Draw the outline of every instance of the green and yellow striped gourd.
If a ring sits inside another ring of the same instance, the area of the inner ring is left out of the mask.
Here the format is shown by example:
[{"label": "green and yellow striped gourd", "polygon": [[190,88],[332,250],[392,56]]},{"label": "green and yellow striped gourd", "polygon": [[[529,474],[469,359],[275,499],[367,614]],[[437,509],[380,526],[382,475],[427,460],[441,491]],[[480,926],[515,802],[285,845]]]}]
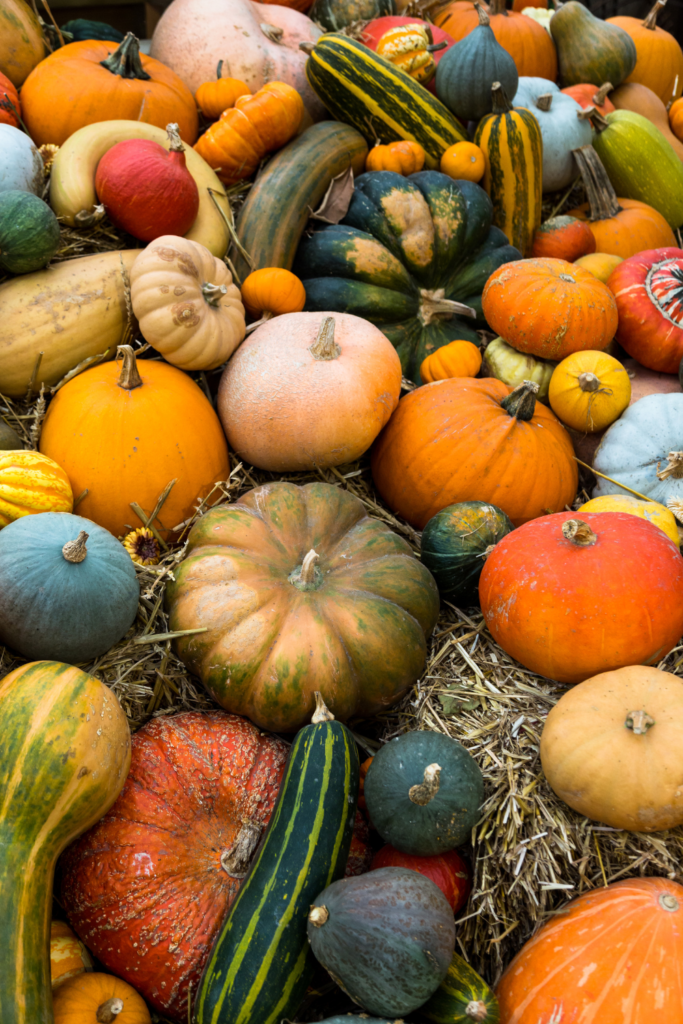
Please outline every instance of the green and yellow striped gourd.
[{"label": "green and yellow striped gourd", "polygon": [[420,1024],[499,1024],[500,1019],[498,1001],[490,988],[462,957],[455,952],[446,976],[429,1000],[417,1011],[415,1015]]}]

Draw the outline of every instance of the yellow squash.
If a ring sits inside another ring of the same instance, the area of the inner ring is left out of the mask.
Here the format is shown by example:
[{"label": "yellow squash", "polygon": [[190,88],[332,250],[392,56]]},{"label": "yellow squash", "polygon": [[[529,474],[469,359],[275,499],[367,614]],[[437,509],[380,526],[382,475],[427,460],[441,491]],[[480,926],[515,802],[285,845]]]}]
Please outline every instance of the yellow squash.
[{"label": "yellow squash", "polygon": [[70,513],[73,509],[73,494],[66,472],[53,460],[35,451],[11,450],[0,452],[0,529],[23,516],[45,512],[57,512]]},{"label": "yellow squash", "polygon": [[592,433],[603,430],[612,424],[629,405],[631,397],[631,381],[625,368],[617,359],[603,351],[585,350],[571,354],[559,363],[552,375],[549,387],[549,401],[552,409],[564,424],[578,431]]},{"label": "yellow squash", "polygon": [[643,518],[657,526],[678,546],[680,545],[679,529],[675,518],[670,509],[654,501],[645,501],[626,494],[610,494],[589,500],[577,510],[577,514],[583,512],[597,513],[608,512],[621,512]]}]

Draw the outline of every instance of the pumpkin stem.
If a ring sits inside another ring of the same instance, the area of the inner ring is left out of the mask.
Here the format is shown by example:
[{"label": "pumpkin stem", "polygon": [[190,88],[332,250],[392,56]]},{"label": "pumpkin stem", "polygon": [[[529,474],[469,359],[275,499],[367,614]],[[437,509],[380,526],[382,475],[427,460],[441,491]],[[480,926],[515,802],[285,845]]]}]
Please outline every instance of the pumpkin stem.
[{"label": "pumpkin stem", "polygon": [[616,194],[605,169],[597,153],[592,145],[588,144],[572,151],[577,163],[586,190],[590,212],[589,221],[607,220],[616,216],[621,210]]},{"label": "pumpkin stem", "polygon": [[117,997],[112,997],[98,1007],[96,1013],[96,1021],[100,1024],[113,1024],[119,1014],[123,1011],[124,1007],[123,1000]]},{"label": "pumpkin stem", "polygon": [[246,327],[245,334],[249,334],[268,321],[274,317],[274,313],[270,311],[265,311],[260,319],[259,319]]},{"label": "pumpkin stem", "polygon": [[312,54],[315,47],[315,43],[307,41],[303,41],[298,44],[298,48],[305,53],[310,56]]},{"label": "pumpkin stem", "polygon": [[220,286],[210,282],[204,282],[202,286],[202,294],[206,302],[210,305],[216,307],[220,304],[221,299],[227,292],[227,285],[220,285]]},{"label": "pumpkin stem", "polygon": [[604,103],[608,93],[614,90],[614,88],[611,82],[605,82],[592,97],[592,103],[596,106],[602,106]]},{"label": "pumpkin stem", "polygon": [[314,696],[315,697],[316,705],[311,721],[312,724],[319,724],[328,721],[334,721],[335,717],[325,704],[322,695],[320,691],[315,691]]},{"label": "pumpkin stem", "polygon": [[320,326],[317,337],[309,349],[314,359],[318,361],[328,361],[336,359],[341,355],[341,348],[335,341],[335,317],[325,317]]},{"label": "pumpkin stem", "polygon": [[229,876],[240,879],[245,877],[248,871],[251,858],[258,844],[261,834],[261,827],[256,823],[249,820],[243,823],[232,847],[223,851],[220,858],[221,867]]},{"label": "pumpkin stem", "polygon": [[176,123],[170,123],[166,125],[166,132],[170,143],[169,148],[169,152],[184,152],[185,148],[180,138],[179,131],[179,125]]},{"label": "pumpkin stem", "polygon": [[308,921],[315,927],[320,927],[326,923],[329,918],[329,912],[325,906],[312,906],[308,916]]},{"label": "pumpkin stem", "polygon": [[[488,14],[484,8],[480,3],[475,3],[475,5],[479,20],[479,26],[490,27],[490,19]],[[492,11],[495,4],[498,0],[493,0]],[[502,13],[499,11],[495,11],[492,13]]]},{"label": "pumpkin stem", "polygon": [[281,43],[283,37],[284,31],[282,28],[266,23],[261,23],[260,26],[261,30],[272,43]]},{"label": "pumpkin stem", "polygon": [[629,712],[625,721],[625,727],[633,731],[634,735],[643,735],[655,724],[655,720],[643,710]]},{"label": "pumpkin stem", "polygon": [[75,564],[80,563],[86,558],[87,553],[86,542],[90,536],[85,531],[81,531],[76,539],[65,543],[62,549],[63,556],[67,561]]},{"label": "pumpkin stem", "polygon": [[535,412],[536,396],[539,390],[539,384],[526,380],[511,391],[509,395],[501,401],[501,407],[512,417],[520,421],[530,421],[533,417]]},{"label": "pumpkin stem", "polygon": [[609,127],[609,121],[597,110],[595,110],[591,117],[592,126],[598,134]]},{"label": "pumpkin stem", "polygon": [[218,61],[216,72],[216,78],[217,80],[221,78],[222,76],[222,70],[224,62],[224,60],[222,59]]},{"label": "pumpkin stem", "polygon": [[117,385],[122,388],[129,391],[142,385],[142,380],[138,371],[136,359],[132,346],[128,345],[122,345],[117,348],[117,356],[121,355],[123,360],[121,373]]},{"label": "pumpkin stem", "polygon": [[319,560],[319,555],[312,548],[306,555],[303,560],[302,565],[293,571],[288,578],[289,582],[298,589],[305,591],[317,590],[321,585],[323,581],[322,574],[317,564]]},{"label": "pumpkin stem", "polygon": [[595,544],[597,540],[597,536],[592,530],[589,525],[580,520],[574,519],[570,519],[565,522],[562,527],[562,533],[565,539],[570,541],[577,546],[591,546]]},{"label": "pumpkin stem", "polygon": [[656,475],[659,480],[664,480],[671,476],[675,479],[683,478],[683,451],[673,451],[668,454],[667,465],[661,470],[659,470],[660,463],[657,464],[657,471]]},{"label": "pumpkin stem", "polygon": [[445,49],[448,44],[446,41],[440,41],[442,42],[429,44],[425,48],[427,52],[432,53]]},{"label": "pumpkin stem", "polygon": [[592,120],[596,113],[596,109],[593,105],[576,112],[577,119],[582,121],[587,120]]},{"label": "pumpkin stem", "polygon": [[672,894],[667,893],[660,895],[658,901],[660,906],[665,910],[671,912],[676,912],[679,908],[679,903],[676,897]]},{"label": "pumpkin stem", "polygon": [[471,1001],[465,1009],[465,1015],[479,1024],[486,1021],[488,1016],[488,1010],[485,1003],[482,1001]]},{"label": "pumpkin stem", "polygon": [[586,392],[595,392],[599,390],[600,386],[600,380],[595,374],[588,372],[583,372],[578,377],[578,382],[581,389]]},{"label": "pumpkin stem", "polygon": [[107,58],[99,64],[112,73],[126,79],[150,80],[151,76],[143,70],[139,50],[139,39],[130,31],[116,50]]},{"label": "pumpkin stem", "polygon": [[439,790],[440,784],[440,775],[442,768],[436,763],[428,765],[425,769],[422,783],[411,787],[408,794],[411,802],[421,806],[426,806],[435,797]]},{"label": "pumpkin stem", "polygon": [[550,110],[552,105],[553,95],[552,93],[545,93],[538,97],[536,101],[536,107],[542,111],[546,112]]},{"label": "pumpkin stem", "polygon": [[492,95],[492,112],[495,114],[503,114],[512,111],[512,106],[507,96],[503,87],[500,82],[494,82],[491,89]]},{"label": "pumpkin stem", "polygon": [[656,2],[642,23],[643,28],[655,31],[657,27],[657,16],[661,9],[663,9],[666,4],[667,0],[656,0]]},{"label": "pumpkin stem", "polygon": [[428,326],[434,319],[449,319],[454,315],[463,315],[476,318],[476,312],[473,308],[455,300],[445,299],[445,290],[442,288],[434,290],[420,289],[421,302],[418,316],[423,325]]}]

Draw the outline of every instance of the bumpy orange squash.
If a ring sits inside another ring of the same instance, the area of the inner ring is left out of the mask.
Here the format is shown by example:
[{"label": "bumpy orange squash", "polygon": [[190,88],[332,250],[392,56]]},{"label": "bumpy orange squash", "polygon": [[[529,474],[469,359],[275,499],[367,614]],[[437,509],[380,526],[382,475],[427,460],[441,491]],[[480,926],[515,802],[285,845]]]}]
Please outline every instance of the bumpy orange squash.
[{"label": "bumpy orange squash", "polygon": [[423,361],[420,367],[420,373],[422,384],[455,377],[475,377],[481,368],[482,358],[480,351],[472,342],[463,340],[456,340],[436,350]]}]

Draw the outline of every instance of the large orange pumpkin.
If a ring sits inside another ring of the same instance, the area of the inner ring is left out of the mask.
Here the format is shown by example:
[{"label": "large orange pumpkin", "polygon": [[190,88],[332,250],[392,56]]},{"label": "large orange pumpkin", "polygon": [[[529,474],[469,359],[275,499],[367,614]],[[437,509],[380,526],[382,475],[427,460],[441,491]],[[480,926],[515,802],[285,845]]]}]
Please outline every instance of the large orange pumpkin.
[{"label": "large orange pumpkin", "polygon": [[[557,74],[557,57],[553,40],[543,26],[533,19],[513,10],[507,10],[505,0],[492,0],[489,10],[490,26],[498,43],[512,56],[520,76],[538,77],[555,81]],[[444,30],[457,42],[467,36],[471,31],[479,26],[479,18],[475,4],[451,3],[434,17],[435,23]]]},{"label": "large orange pumpkin", "polygon": [[230,470],[227,445],[217,417],[201,389],[182,371],[162,362],[146,360],[137,364],[131,348],[122,345],[123,367],[112,361],[85,371],[62,387],[51,402],[41,433],[40,449],[65,469],[76,497],[85,494],[78,506],[79,514],[93,520],[119,537],[140,524],[140,517],[130,505],[136,502],[147,516],[152,513],[169,482],[175,481],[153,525],[165,539],[171,530],[193,514],[197,502],[211,491],[214,483],[228,478]]},{"label": "large orange pumpkin", "polygon": [[69,136],[84,126],[102,121],[121,120],[139,121],[163,128],[170,122],[178,123],[182,140],[191,145],[196,139],[198,127],[197,109],[191,92],[177,74],[158,61],[139,52],[137,39],[130,32],[120,45],[114,42],[91,40],[73,42],[53,52],[33,70],[22,87],[21,96],[23,115],[30,136],[38,146],[47,143],[63,144]]},{"label": "large orange pumpkin", "polygon": [[218,711],[203,713],[190,712],[151,721],[133,736],[131,768],[125,786],[109,813],[65,852],[60,862],[61,897],[73,927],[107,968],[135,986],[157,1011],[184,1021],[188,1018],[187,1001],[189,985],[196,995],[201,970],[217,932],[247,870],[250,858],[272,812],[284,769],[287,745],[240,718]]},{"label": "large orange pumpkin", "polygon": [[683,559],[675,544],[654,524],[629,514],[612,512],[594,514],[558,512],[510,533],[498,543],[486,561],[479,582],[480,605],[492,635],[505,651],[532,671],[572,685],[602,672],[634,664],[657,664],[677,643],[683,631]]},{"label": "large orange pumpkin", "polygon": [[482,297],[484,315],[491,328],[518,351],[553,360],[561,360],[573,352],[589,349],[604,350],[613,338],[617,328],[618,318],[615,299],[607,286],[586,270],[563,260],[551,258],[536,258],[503,265],[488,278]]},{"label": "large orange pumpkin", "polygon": [[631,37],[635,45],[637,57],[635,68],[625,81],[643,84],[657,94],[665,105],[679,97],[683,91],[683,52],[675,37],[657,25],[657,15],[667,0],[657,0],[644,20],[629,16],[618,16],[607,19],[608,24],[616,25]]},{"label": "large orange pumpkin", "polygon": [[517,526],[550,511],[560,510],[574,499],[578,480],[571,439],[552,412],[534,399],[539,386],[526,381],[514,391],[497,379],[452,378],[423,386],[405,396],[372,450],[372,472],[375,485],[390,508],[420,530],[441,509],[458,502],[478,500],[498,506]]},{"label": "large orange pumpkin", "polygon": [[677,1024],[683,1024],[683,976],[680,967],[683,956],[683,886],[664,878],[636,878],[595,889],[572,901],[537,932],[510,964],[496,989],[503,1024]]}]

